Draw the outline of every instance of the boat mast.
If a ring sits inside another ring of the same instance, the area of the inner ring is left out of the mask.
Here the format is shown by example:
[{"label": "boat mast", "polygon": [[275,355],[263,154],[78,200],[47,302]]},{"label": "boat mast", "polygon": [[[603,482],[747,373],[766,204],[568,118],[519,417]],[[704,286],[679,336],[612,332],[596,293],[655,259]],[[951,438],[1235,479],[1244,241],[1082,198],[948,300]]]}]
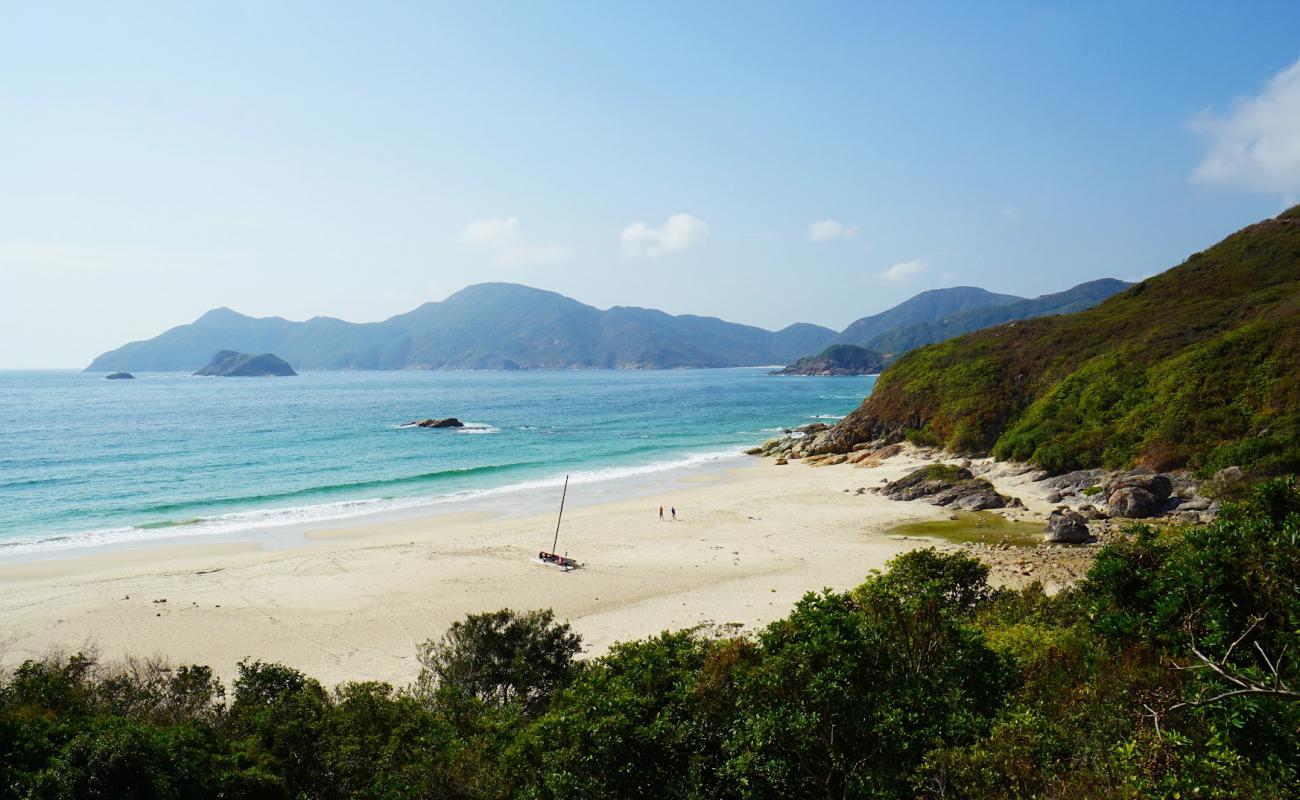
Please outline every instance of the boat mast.
[{"label": "boat mast", "polygon": [[557,517],[557,524],[551,553],[556,554],[556,548],[558,544],[558,535],[562,518],[565,500],[567,493],[567,484],[570,476],[566,474],[559,513]]}]

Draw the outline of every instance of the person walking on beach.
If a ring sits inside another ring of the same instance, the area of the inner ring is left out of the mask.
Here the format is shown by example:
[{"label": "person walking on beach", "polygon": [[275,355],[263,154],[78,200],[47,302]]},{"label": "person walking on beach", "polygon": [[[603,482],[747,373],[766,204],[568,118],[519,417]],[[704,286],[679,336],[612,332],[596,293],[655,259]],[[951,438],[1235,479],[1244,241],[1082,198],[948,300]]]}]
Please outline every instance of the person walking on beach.
[{"label": "person walking on beach", "polygon": [[662,521],[664,520],[664,507],[661,505],[659,508],[659,520]]},{"label": "person walking on beach", "polygon": [[672,521],[676,521],[676,512],[675,507],[671,507],[671,513]]}]

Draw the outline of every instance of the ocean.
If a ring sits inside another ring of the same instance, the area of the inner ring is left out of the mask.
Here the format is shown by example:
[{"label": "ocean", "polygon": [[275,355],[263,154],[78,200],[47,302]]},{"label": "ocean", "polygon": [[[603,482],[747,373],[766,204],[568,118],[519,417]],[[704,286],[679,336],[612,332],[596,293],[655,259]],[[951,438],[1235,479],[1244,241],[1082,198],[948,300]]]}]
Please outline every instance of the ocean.
[{"label": "ocean", "polygon": [[[203,378],[173,373],[137,373],[136,380],[108,381],[101,375],[68,371],[0,372],[0,555],[49,553],[110,544],[242,532],[258,533],[373,514],[488,501],[507,506],[528,491],[557,496],[564,474],[571,474],[571,497],[616,492],[631,481],[660,481],[689,469],[740,462],[739,452],[788,428],[820,420],[832,423],[856,407],[874,384],[875,377],[772,377],[762,367],[718,370],[514,372],[315,372],[288,378]],[[458,417],[467,427],[447,431],[398,427],[419,417]]]}]

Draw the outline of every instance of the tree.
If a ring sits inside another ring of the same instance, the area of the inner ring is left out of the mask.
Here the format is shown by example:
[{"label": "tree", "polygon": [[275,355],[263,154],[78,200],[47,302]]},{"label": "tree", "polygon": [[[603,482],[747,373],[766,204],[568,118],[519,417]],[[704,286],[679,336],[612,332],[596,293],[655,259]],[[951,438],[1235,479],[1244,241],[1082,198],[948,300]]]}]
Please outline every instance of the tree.
[{"label": "tree", "polygon": [[422,694],[429,698],[438,693],[453,701],[474,700],[493,707],[516,706],[527,716],[535,716],[544,711],[552,694],[567,682],[575,670],[574,656],[581,650],[581,637],[573,633],[568,623],[556,624],[552,610],[539,610],[523,613],[504,609],[495,612],[468,615],[465,620],[455,622],[439,641],[430,640],[421,645],[418,657],[422,667],[417,684]]}]

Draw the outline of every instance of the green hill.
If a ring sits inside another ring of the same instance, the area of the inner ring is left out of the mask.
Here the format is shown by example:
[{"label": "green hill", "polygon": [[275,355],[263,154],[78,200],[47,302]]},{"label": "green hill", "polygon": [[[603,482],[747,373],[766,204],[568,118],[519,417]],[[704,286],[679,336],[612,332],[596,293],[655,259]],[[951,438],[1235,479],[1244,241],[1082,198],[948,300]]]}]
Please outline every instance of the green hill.
[{"label": "green hill", "polygon": [[947,288],[926,290],[885,311],[855,320],[834,339],[834,344],[851,344],[875,349],[871,342],[883,334],[904,326],[934,321],[945,316],[972,309],[1023,302],[1025,298],[995,293],[976,287],[959,286]]},{"label": "green hill", "polygon": [[1300,469],[1300,272],[1300,206],[1275,218],[1250,226],[1174,268],[1135,285],[1086,312],[1008,323],[910,352],[885,371],[867,402],[835,427],[829,447],[845,451],[854,443],[881,437],[906,437],[963,452],[990,451],[999,458],[1028,461],[1052,470],[1137,464],[1163,469],[1186,465],[1204,472],[1235,464],[1266,474]]},{"label": "green hill", "polygon": [[828,347],[816,356],[808,356],[797,360],[794,364],[769,373],[773,375],[813,375],[830,376],[865,375],[879,373],[884,366],[886,360],[880,353],[854,345],[839,344]]},{"label": "green hill", "polygon": [[1050,315],[1072,313],[1088,309],[1128,287],[1129,283],[1111,278],[1105,278],[1084,283],[1063,291],[1014,302],[998,302],[988,305],[969,308],[931,319],[899,325],[882,331],[868,340],[865,347],[884,353],[901,354],[921,346],[1010,321]]}]

